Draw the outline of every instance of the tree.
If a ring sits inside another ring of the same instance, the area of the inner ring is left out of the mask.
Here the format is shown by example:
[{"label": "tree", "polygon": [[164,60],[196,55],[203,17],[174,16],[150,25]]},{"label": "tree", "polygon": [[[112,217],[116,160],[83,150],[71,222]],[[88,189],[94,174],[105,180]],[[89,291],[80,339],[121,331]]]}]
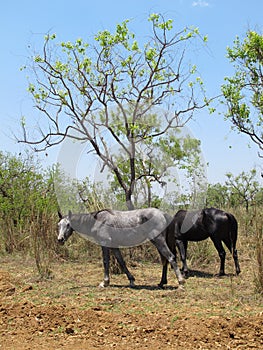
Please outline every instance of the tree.
[{"label": "tree", "polygon": [[209,185],[207,191],[206,206],[208,207],[225,208],[228,206],[229,202],[229,190],[227,186],[219,183],[217,183],[213,185],[211,184]]},{"label": "tree", "polygon": [[[6,251],[10,253],[15,249],[22,249],[24,245],[28,244],[28,237],[32,223],[39,221],[39,217],[46,213],[50,214],[56,212],[57,208],[57,204],[55,194],[52,190],[49,176],[43,172],[39,164],[33,160],[32,155],[20,156],[15,156],[0,152],[0,225],[1,237]],[[35,233],[39,235],[40,232]]]},{"label": "tree", "polygon": [[[175,203],[179,201],[179,194],[174,192],[180,184],[176,178],[175,173],[178,169],[184,174],[188,182],[188,187],[195,181],[198,176],[199,180],[204,171],[203,166],[205,167],[200,156],[201,152],[200,147],[200,141],[187,134],[183,135],[177,130],[172,130],[172,135],[167,131],[166,139],[162,138],[151,142],[139,153],[147,156],[140,156],[135,159],[136,178],[134,192],[134,201],[137,207],[147,206],[146,207],[165,205],[172,204],[168,202]],[[119,202],[123,204],[123,193],[119,186],[117,178],[114,176],[108,179],[109,180],[113,194],[120,198]],[[128,178],[129,174],[129,160],[120,155],[118,161],[122,174]],[[196,189],[200,190],[200,184],[195,184],[192,188],[192,190]],[[169,187],[169,193],[174,198],[168,198],[168,194],[165,186]],[[163,200],[160,196],[162,192],[165,193]],[[200,167],[200,174],[197,172]]]},{"label": "tree", "polygon": [[242,133],[247,134],[254,143],[259,147],[261,152],[263,149],[263,36],[257,32],[249,30],[243,42],[237,37],[232,48],[227,48],[228,57],[235,67],[235,74],[231,77],[225,79],[227,83],[222,86],[222,90],[228,110],[225,116],[233,124],[233,128]]},{"label": "tree", "polygon": [[[161,15],[153,14],[148,18],[151,25],[151,39],[141,47],[135,36],[128,28],[128,20],[117,25],[114,33],[104,30],[95,35],[95,44],[89,44],[80,39],[55,45],[56,35],[46,35],[42,53],[33,56],[33,80],[29,82],[29,90],[41,115],[44,119],[38,126],[39,133],[30,135],[26,119],[22,118],[23,137],[19,140],[30,144],[40,151],[61,143],[67,138],[88,143],[91,149],[102,162],[102,170],[107,166],[114,175],[124,194],[128,208],[133,208],[132,197],[137,180],[147,176],[142,165],[136,174],[136,160],[147,157],[147,150],[150,144],[164,142],[173,144],[173,135],[169,131],[184,125],[193,115],[194,111],[206,106],[208,102],[204,95],[203,83],[197,73],[196,67],[187,63],[187,49],[193,40],[201,37],[197,28],[185,28],[175,34],[172,19],[165,20]],[[128,160],[128,170],[123,171],[119,158]],[[113,146],[118,148],[118,157],[111,150]],[[161,105],[166,109],[157,111],[156,107]],[[159,182],[158,175],[153,178]],[[143,157],[140,150],[144,150]],[[208,39],[203,37],[204,42]],[[198,89],[197,98],[195,93]]]},{"label": "tree", "polygon": [[260,190],[261,190],[260,185],[256,179],[257,174],[255,169],[252,169],[249,173],[242,172],[236,177],[230,173],[226,174],[227,178],[226,184],[231,192],[230,200],[232,205],[235,206],[238,204],[245,205],[246,211],[248,211],[250,205],[254,204],[255,199],[259,196]]},{"label": "tree", "polygon": [[41,191],[46,192],[43,187],[43,176],[37,170],[38,165],[33,160],[32,156],[20,157],[14,156],[0,152],[0,210],[2,218],[7,217],[13,221],[14,226],[18,226],[22,224],[27,215],[29,215],[31,211],[31,207],[33,203],[37,205],[41,197]]}]

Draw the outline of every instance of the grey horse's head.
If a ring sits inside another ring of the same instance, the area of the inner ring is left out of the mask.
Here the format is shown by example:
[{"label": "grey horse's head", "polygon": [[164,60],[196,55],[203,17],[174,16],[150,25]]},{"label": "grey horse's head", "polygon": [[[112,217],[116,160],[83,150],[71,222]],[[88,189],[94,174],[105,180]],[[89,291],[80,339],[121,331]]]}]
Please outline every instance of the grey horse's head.
[{"label": "grey horse's head", "polygon": [[71,213],[69,210],[69,214],[66,216],[62,216],[60,212],[59,214],[58,212],[60,220],[58,224],[58,243],[63,245],[68,239],[72,234],[74,230],[73,229],[71,226],[70,221]]}]

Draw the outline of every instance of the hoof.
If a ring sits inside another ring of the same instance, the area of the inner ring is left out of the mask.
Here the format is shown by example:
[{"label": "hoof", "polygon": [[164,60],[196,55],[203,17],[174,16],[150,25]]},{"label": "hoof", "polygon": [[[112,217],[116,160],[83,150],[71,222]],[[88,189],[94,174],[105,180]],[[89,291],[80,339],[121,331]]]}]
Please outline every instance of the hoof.
[{"label": "hoof", "polygon": [[219,277],[224,276],[226,276],[226,273],[224,272],[219,272]]},{"label": "hoof", "polygon": [[99,288],[104,288],[109,286],[109,281],[103,281],[99,284]]},{"label": "hoof", "polygon": [[180,285],[182,284],[179,285],[177,290],[180,291],[185,291],[185,289],[184,285]]},{"label": "hoof", "polygon": [[178,277],[178,282],[180,286],[185,284],[185,279],[182,275]]},{"label": "hoof", "polygon": [[130,288],[135,288],[136,287],[134,281],[130,281]]},{"label": "hoof", "polygon": [[186,281],[185,282],[185,278],[182,277],[178,279],[179,285],[180,286],[184,285]]}]

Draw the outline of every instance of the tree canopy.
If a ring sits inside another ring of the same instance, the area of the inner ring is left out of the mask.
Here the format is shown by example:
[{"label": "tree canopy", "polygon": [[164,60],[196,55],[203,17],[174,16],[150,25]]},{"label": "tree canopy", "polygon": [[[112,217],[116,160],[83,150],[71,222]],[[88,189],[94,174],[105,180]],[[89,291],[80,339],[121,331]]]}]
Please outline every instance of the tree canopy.
[{"label": "tree canopy", "polygon": [[[142,44],[136,39],[134,32],[130,32],[128,19],[116,26],[115,32],[104,30],[95,35],[92,44],[79,38],[74,42],[56,43],[56,34],[46,34],[42,52],[34,55],[28,68],[32,68],[28,90],[33,97],[36,106],[43,118],[31,134],[26,116],[22,118],[23,137],[19,140],[25,142],[40,151],[61,143],[67,138],[89,144],[89,151],[94,152],[102,162],[102,170],[106,165],[114,175],[125,196],[129,208],[133,207],[131,198],[138,179],[144,179],[149,186],[150,180],[160,182],[162,174],[152,169],[152,160],[153,148],[156,144],[170,152],[171,159],[183,157],[185,153],[184,144],[177,141],[172,131],[186,124],[196,110],[203,108],[208,104],[205,94],[202,80],[197,73],[197,67],[189,62],[188,49],[193,41],[201,39],[202,43],[206,42],[207,37],[201,37],[198,28],[184,28],[176,32],[173,21],[158,14],[153,14],[148,18],[151,30],[148,41]],[[119,149],[118,156],[112,153],[113,145]],[[123,171],[123,158],[127,161]],[[197,144],[192,143],[193,148],[197,148]],[[176,152],[171,156],[171,148]],[[163,109],[155,109],[161,105]]]},{"label": "tree canopy", "polygon": [[227,51],[229,60],[234,64],[235,72],[233,76],[226,78],[226,83],[222,86],[222,90],[228,110],[225,115],[228,120],[230,120],[234,128],[240,132],[248,135],[253,142],[258,145],[261,154],[263,147],[263,36],[255,31],[249,30],[246,35],[243,41],[237,37],[232,48],[228,47]]}]

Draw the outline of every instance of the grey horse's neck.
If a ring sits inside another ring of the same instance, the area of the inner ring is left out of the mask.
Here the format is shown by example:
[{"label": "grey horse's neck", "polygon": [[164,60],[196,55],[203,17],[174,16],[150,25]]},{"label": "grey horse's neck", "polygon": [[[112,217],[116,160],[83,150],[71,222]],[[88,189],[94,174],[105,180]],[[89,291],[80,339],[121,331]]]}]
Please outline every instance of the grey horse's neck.
[{"label": "grey horse's neck", "polygon": [[94,224],[94,220],[96,220],[93,213],[89,213],[87,214],[73,214],[70,219],[71,225],[74,230],[80,233],[87,234],[89,233],[91,228]]}]

